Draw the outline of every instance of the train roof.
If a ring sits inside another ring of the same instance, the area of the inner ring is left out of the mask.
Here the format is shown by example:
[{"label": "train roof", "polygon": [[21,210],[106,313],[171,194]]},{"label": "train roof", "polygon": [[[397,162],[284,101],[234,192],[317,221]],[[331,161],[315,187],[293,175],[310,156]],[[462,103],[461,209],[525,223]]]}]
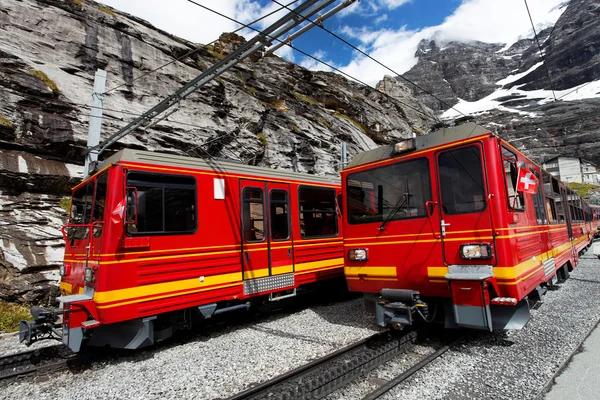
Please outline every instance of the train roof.
[{"label": "train roof", "polygon": [[253,176],[263,178],[284,179],[324,184],[340,185],[340,177],[325,176],[321,176],[282,170],[253,166],[231,162],[211,160],[207,160],[185,156],[131,149],[123,149],[101,162],[100,170],[111,164],[127,162],[131,162],[155,165],[203,170],[211,170],[220,174],[240,174]]},{"label": "train roof", "polygon": [[[416,137],[415,139],[415,151],[423,150],[429,148],[482,135],[487,133],[492,134],[490,130],[483,127],[475,123],[471,122],[459,126],[444,128],[428,134]],[[382,160],[390,159],[395,156],[394,149],[395,142],[389,145],[383,146],[357,154],[348,164],[345,168],[350,168]]]}]

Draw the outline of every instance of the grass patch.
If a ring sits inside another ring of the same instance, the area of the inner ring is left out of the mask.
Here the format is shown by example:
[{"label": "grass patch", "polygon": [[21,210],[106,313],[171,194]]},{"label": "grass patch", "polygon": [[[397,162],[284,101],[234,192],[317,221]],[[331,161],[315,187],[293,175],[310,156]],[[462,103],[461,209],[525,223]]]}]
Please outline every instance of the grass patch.
[{"label": "grass patch", "polygon": [[349,121],[353,124],[360,130],[364,133],[366,134],[366,130],[364,126],[358,122],[353,119],[349,116],[345,114],[339,113],[341,112],[336,111],[334,115],[335,116],[339,118],[345,119]]},{"label": "grass patch", "polygon": [[117,16],[116,15],[116,13],[112,10],[108,8],[103,6],[99,6],[98,9],[102,12],[113,17]]},{"label": "grass patch", "polygon": [[566,185],[578,194],[578,195],[587,199],[589,198],[589,192],[592,191],[600,191],[600,187],[596,185],[590,184],[579,183],[575,182],[570,182],[572,183],[567,183]]},{"label": "grass patch", "polygon": [[293,95],[298,99],[312,105],[319,105],[319,103],[315,100],[310,97],[297,92],[292,90],[292,91],[289,92]]},{"label": "grass patch", "polygon": [[69,197],[64,197],[60,199],[59,205],[60,207],[68,213],[69,213],[70,209],[71,202],[71,198]]},{"label": "grass patch", "polygon": [[320,115],[318,115],[317,118],[322,124],[325,127],[329,129],[332,127],[330,123],[329,123]]},{"label": "grass patch", "polygon": [[261,132],[256,134],[258,135],[257,136],[261,142],[264,148],[268,146],[268,142],[266,136]]},{"label": "grass patch", "polygon": [[204,62],[200,61],[199,62],[198,60],[197,65],[201,70],[205,70],[206,68],[206,64]]},{"label": "grass patch", "polygon": [[208,45],[204,47],[212,56],[220,60],[226,57],[222,54],[221,53],[216,51],[214,46],[212,45]]},{"label": "grass patch", "polygon": [[1,113],[0,116],[0,125],[7,126],[7,127],[11,127],[13,126],[13,122],[4,117]]},{"label": "grass patch", "polygon": [[272,106],[281,111],[289,111],[289,109],[286,104],[285,100],[279,99],[268,99],[263,101],[263,102]]},{"label": "grass patch", "polygon": [[81,8],[83,8],[83,0],[72,0],[74,4],[75,4]]},{"label": "grass patch", "polygon": [[43,72],[39,70],[32,69],[28,69],[29,72],[33,74],[45,83],[47,87],[51,89],[53,93],[57,94],[60,92],[56,83],[52,80]]},{"label": "grass patch", "polygon": [[33,319],[30,313],[30,307],[24,305],[0,301],[0,331],[9,332],[14,332],[19,330],[19,320],[29,320]]}]

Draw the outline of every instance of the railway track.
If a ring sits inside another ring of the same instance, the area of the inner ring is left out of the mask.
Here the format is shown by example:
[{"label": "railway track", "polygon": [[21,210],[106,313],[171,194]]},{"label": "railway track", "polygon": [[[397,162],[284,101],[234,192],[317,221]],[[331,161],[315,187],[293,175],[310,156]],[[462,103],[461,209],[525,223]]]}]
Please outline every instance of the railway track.
[{"label": "railway track", "polygon": [[311,398],[318,399],[346,385],[363,374],[390,360],[401,353],[411,348],[417,336],[417,332],[410,332],[402,336],[392,335],[388,330],[362,340],[286,373],[252,388],[246,390],[235,395],[227,400],[284,399]]},{"label": "railway track", "polygon": [[[277,399],[285,400],[298,399],[320,399],[335,391],[340,389],[412,348],[417,339],[419,332],[413,330],[401,336],[385,331],[348,346],[323,357],[228,398],[227,400],[244,400]],[[422,358],[415,364],[394,378],[367,395],[364,399],[369,400],[376,399],[386,393],[443,354],[464,339],[463,335],[449,344],[442,346],[434,352]]]},{"label": "railway track", "polygon": [[47,374],[83,365],[87,359],[86,357],[72,352],[65,346],[61,344],[13,354],[0,357],[0,381],[3,381],[24,376],[40,375]]}]

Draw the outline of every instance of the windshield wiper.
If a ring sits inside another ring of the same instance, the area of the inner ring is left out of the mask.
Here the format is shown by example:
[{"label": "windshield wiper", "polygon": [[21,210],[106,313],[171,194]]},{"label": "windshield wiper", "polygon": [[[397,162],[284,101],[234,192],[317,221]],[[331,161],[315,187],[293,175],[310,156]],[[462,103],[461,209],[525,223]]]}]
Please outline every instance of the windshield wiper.
[{"label": "windshield wiper", "polygon": [[[382,223],[379,228],[380,232],[384,230],[386,225],[394,218],[397,213],[409,200],[412,196],[409,191],[408,183],[408,179],[409,178],[405,177],[406,183],[405,188],[405,192],[402,196],[397,202],[392,211],[388,216]],[[407,207],[408,209],[408,204]]]}]

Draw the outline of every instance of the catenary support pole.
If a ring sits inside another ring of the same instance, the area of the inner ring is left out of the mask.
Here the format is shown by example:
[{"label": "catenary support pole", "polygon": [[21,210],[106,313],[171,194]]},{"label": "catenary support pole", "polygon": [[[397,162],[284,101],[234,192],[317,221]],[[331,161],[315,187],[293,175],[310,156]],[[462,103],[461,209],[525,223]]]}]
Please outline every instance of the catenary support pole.
[{"label": "catenary support pole", "polygon": [[97,147],[100,142],[100,135],[102,122],[104,94],[106,85],[107,72],[104,70],[98,69],[95,74],[94,87],[94,91],[92,94],[92,101],[90,115],[89,129],[88,134],[87,147],[90,151],[86,154],[84,170],[84,177],[90,175],[90,171],[94,169],[94,165],[98,159],[98,151]]}]

